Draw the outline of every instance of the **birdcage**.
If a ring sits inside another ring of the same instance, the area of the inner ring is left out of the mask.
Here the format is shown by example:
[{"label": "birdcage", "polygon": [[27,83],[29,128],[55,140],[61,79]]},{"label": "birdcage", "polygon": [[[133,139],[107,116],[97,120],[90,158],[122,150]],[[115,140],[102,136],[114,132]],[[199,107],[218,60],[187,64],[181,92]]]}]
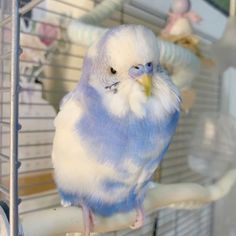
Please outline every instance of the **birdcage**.
[{"label": "birdcage", "polygon": [[[28,236],[41,235],[59,235],[60,224],[58,218],[63,218],[64,211],[54,211],[61,205],[53,179],[53,171],[51,163],[51,150],[54,131],[53,121],[57,112],[61,98],[75,86],[80,76],[82,62],[86,47],[80,43],[74,42],[69,38],[67,30],[71,21],[77,20],[82,17],[86,18],[88,13],[98,5],[100,1],[87,0],[83,1],[63,0],[29,0],[0,0],[0,28],[1,32],[0,55],[0,174],[0,196],[1,200],[0,217],[0,225],[5,227],[0,228],[0,235],[24,235]],[[210,71],[203,69],[191,84],[197,92],[196,102],[189,112],[182,114],[178,129],[170,148],[154,179],[166,185],[173,183],[192,182],[200,184],[210,184],[211,180],[192,171],[188,166],[188,141],[194,129],[199,113],[206,111],[218,112],[219,108],[219,79],[210,80]],[[147,218],[144,225],[141,229],[134,231],[126,229],[119,231],[110,229],[109,235],[152,235],[161,236],[173,235],[177,236],[190,235],[206,236],[212,235],[213,215],[213,205],[209,203],[202,208],[193,210],[183,210],[184,204],[174,205],[169,202],[160,207],[168,206],[168,208],[153,212]],[[114,1],[116,5],[112,12],[106,16],[93,23],[98,23],[105,28],[125,23],[141,24],[151,28],[157,35],[164,23],[164,16],[155,12],[147,11],[144,4],[120,1]],[[171,63],[178,65],[186,61],[197,60],[186,51],[183,61],[170,56]],[[212,38],[205,35],[198,35],[205,41],[201,46],[203,51],[207,52]],[[77,35],[85,41],[94,40],[88,31]],[[189,75],[195,68],[188,64],[187,71],[182,71],[180,76]],[[75,223],[72,228],[68,227],[62,230],[60,236],[64,233],[76,232]],[[178,55],[181,59],[181,48],[177,48]],[[103,29],[97,29],[96,33],[100,34]],[[58,227],[57,234],[51,230]],[[171,45],[172,53],[176,45]],[[48,220],[47,224],[40,222]],[[175,189],[176,185],[169,187]],[[44,228],[43,234],[40,229]]]}]

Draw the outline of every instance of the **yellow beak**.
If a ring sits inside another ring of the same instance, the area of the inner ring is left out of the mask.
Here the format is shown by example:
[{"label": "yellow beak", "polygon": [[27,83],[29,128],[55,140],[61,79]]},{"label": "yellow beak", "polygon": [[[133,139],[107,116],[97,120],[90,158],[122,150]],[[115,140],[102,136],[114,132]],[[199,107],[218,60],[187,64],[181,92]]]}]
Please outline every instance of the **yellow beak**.
[{"label": "yellow beak", "polygon": [[143,75],[139,77],[137,81],[143,86],[145,94],[147,97],[151,95],[152,79],[152,77],[151,76],[147,74],[143,74]]}]

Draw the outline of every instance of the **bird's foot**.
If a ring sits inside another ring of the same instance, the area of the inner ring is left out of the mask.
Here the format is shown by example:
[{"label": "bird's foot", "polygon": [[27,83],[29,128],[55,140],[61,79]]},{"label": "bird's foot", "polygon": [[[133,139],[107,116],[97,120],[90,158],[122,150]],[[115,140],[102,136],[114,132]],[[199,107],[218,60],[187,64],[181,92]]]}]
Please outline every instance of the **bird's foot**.
[{"label": "bird's foot", "polygon": [[132,229],[137,229],[143,226],[145,216],[144,218],[144,210],[142,206],[140,206],[136,208],[136,217],[135,222],[129,227]]},{"label": "bird's foot", "polygon": [[94,217],[91,210],[86,206],[82,204],[82,206],[81,204],[83,214],[84,226],[84,230],[82,236],[90,236],[90,233],[94,226]]},{"label": "bird's foot", "polygon": [[91,210],[89,210],[89,217],[91,224],[92,227],[94,227],[95,223],[95,219],[93,214]]}]

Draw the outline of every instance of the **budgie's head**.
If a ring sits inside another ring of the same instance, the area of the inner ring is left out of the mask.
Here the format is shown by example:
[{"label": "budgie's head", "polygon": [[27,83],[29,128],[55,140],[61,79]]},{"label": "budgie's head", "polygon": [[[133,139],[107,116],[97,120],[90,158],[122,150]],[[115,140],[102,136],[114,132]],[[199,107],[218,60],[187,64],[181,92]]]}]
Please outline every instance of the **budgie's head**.
[{"label": "budgie's head", "polygon": [[121,117],[125,115],[129,112],[133,112],[137,117],[144,117],[147,113],[147,109],[155,109],[154,113],[156,112],[160,118],[177,109],[179,105],[179,97],[178,90],[169,78],[167,74],[162,68],[159,61],[160,53],[156,37],[153,32],[143,26],[137,25],[122,25],[117,27],[110,29],[95,43],[89,49],[85,61],[83,70],[90,70],[87,73],[86,83],[90,84],[100,95],[104,104],[108,110],[115,115]]},{"label": "budgie's head", "polygon": [[175,13],[181,14],[185,13],[189,11],[191,7],[191,3],[190,0],[172,0],[171,7],[171,11]]}]

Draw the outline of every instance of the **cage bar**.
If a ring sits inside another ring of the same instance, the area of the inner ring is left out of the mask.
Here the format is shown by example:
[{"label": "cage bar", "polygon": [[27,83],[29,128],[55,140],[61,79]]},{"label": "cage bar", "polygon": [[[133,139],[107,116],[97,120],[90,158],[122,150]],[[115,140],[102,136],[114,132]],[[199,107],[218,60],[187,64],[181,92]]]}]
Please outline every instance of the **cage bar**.
[{"label": "cage bar", "polygon": [[18,112],[19,80],[19,31],[20,24],[19,17],[19,0],[12,0],[12,29],[11,52],[11,103],[10,107],[11,111],[10,126],[11,126],[10,133],[10,214],[9,219],[11,223],[10,226],[10,236],[16,236],[18,233],[18,200],[19,202],[18,195],[18,166],[19,168],[18,159],[18,116]]}]

